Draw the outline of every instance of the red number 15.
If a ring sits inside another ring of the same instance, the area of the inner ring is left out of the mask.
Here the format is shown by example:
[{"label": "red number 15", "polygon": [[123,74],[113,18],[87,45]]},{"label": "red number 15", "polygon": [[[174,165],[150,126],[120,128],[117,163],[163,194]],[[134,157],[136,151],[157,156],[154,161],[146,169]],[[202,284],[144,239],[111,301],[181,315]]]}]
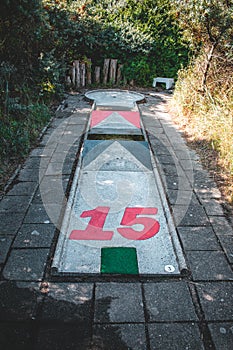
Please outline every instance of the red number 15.
[{"label": "red number 15", "polygon": [[[158,209],[149,207],[150,208],[134,207],[136,208],[126,208],[122,219],[120,224],[128,227],[120,227],[116,230],[125,238],[131,240],[145,240],[151,238],[156,235],[159,231],[160,227],[159,223],[156,219],[141,215],[154,215],[158,213]],[[74,240],[111,240],[114,233],[113,231],[107,231],[103,230],[103,227],[110,209],[109,207],[98,207],[95,209],[83,212],[80,217],[91,217],[91,218],[85,230],[73,230],[70,235],[69,239]],[[132,226],[138,224],[144,226],[140,231],[133,229]]]}]

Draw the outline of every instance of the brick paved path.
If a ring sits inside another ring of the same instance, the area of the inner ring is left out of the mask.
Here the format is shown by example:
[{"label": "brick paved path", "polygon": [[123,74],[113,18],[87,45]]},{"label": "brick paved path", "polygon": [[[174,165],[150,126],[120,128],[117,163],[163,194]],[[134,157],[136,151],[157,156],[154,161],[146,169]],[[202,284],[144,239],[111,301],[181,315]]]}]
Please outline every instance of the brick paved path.
[{"label": "brick paved path", "polygon": [[[48,201],[45,209],[56,213],[62,211],[65,201],[62,192],[59,197],[54,189],[58,188],[62,170],[62,182],[64,191],[69,192],[73,171],[77,162],[78,156],[91,107],[81,94],[69,95],[63,107],[59,109],[37,148],[33,150],[0,203],[0,348],[6,350],[26,350],[43,349],[64,350],[109,349],[187,350],[204,349],[229,350],[233,348],[233,275],[232,271],[233,257],[233,231],[224,214],[220,202],[220,194],[215,184],[206,171],[202,168],[194,151],[188,149],[181,135],[175,128],[169,115],[164,108],[168,95],[162,94],[147,94],[145,103],[140,105],[144,125],[147,131],[152,149],[157,158],[168,202],[172,211],[189,270],[182,278],[155,278],[151,279],[129,278],[93,278],[71,279],[51,276],[50,268],[57,239],[58,231],[45,210],[43,203],[47,195]],[[46,193],[40,194],[45,181],[52,184]],[[73,143],[74,136],[77,141]]]}]

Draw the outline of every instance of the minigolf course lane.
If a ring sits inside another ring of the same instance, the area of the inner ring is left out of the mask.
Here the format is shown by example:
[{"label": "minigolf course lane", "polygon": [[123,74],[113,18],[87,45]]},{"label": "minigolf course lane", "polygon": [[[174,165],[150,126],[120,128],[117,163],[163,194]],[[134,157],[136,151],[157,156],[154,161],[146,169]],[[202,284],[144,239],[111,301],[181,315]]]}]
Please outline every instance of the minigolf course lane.
[{"label": "minigolf course lane", "polygon": [[168,275],[180,275],[184,266],[184,258],[176,234],[155,163],[142,123],[136,102],[144,99],[143,95],[124,91],[106,90],[98,90],[87,93],[86,97],[93,100],[93,107],[84,139],[83,146],[74,178],[53,261],[52,270],[53,274],[74,275],[92,274],[105,275],[139,275],[143,276]]}]

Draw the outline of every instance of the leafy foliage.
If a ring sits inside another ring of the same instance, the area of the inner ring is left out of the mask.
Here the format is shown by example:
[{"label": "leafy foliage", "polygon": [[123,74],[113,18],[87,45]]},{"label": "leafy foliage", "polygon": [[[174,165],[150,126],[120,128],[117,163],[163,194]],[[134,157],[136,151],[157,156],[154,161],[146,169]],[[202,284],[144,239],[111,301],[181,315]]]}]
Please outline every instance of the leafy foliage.
[{"label": "leafy foliage", "polygon": [[205,64],[203,68],[202,85],[202,90],[206,89],[208,75],[211,62],[216,50],[221,51],[223,56],[227,53],[228,58],[233,55],[233,8],[233,2],[230,0],[180,0],[176,0],[175,3],[176,7],[175,8],[176,15],[180,24],[184,28],[184,33],[192,46],[197,50],[199,48],[201,52],[205,52],[206,55],[205,60]]},{"label": "leafy foliage", "polygon": [[51,116],[49,110],[47,106],[42,104],[38,104],[38,103],[25,106],[25,105],[15,103],[10,105],[10,112],[11,118],[7,119],[0,119],[0,142],[1,146],[0,157],[0,161],[12,159],[16,158],[18,159],[22,158],[27,154],[30,149],[32,143],[36,141],[40,133],[41,128],[48,122]]},{"label": "leafy foliage", "polygon": [[195,47],[196,53],[191,63],[187,68],[180,71],[175,91],[174,98],[177,113],[183,121],[186,130],[197,140],[205,141],[219,155],[216,164],[221,167],[221,176],[227,179],[226,193],[230,202],[233,203],[233,146],[232,142],[233,136],[233,121],[232,117],[233,103],[233,92],[232,88],[233,80],[233,25],[233,2],[222,0],[197,0],[177,1],[175,11],[181,26],[184,28],[186,37],[189,39],[191,45]]},{"label": "leafy foliage", "polygon": [[103,64],[104,58],[117,58],[124,67],[124,73],[129,83],[132,79],[136,85],[151,85],[152,78],[155,74],[175,77],[179,68],[187,63],[189,51],[171,11],[171,4],[169,0],[111,0],[2,0],[0,6],[0,52],[1,56],[0,69],[0,120],[1,124],[0,135],[2,149],[1,158],[6,158],[25,154],[39,129],[48,119],[48,111],[44,111],[45,106],[61,96],[64,90],[65,78],[67,71],[73,60],[90,58],[94,66]]}]

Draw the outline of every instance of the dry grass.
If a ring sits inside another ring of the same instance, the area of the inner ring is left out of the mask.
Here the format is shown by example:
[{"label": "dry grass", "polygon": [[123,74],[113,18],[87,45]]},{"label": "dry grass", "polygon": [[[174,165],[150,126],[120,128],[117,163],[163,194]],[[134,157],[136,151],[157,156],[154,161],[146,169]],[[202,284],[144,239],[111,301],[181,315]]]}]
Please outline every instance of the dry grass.
[{"label": "dry grass", "polygon": [[221,57],[217,56],[213,60],[205,91],[200,89],[202,74],[202,67],[203,57],[198,58],[193,65],[182,71],[180,73],[171,105],[171,110],[175,116],[174,120],[186,134],[190,144],[199,151],[204,164],[213,174],[224,196],[229,203],[233,206],[233,87],[232,65],[222,65],[220,61]]}]

